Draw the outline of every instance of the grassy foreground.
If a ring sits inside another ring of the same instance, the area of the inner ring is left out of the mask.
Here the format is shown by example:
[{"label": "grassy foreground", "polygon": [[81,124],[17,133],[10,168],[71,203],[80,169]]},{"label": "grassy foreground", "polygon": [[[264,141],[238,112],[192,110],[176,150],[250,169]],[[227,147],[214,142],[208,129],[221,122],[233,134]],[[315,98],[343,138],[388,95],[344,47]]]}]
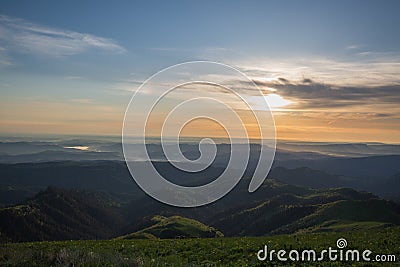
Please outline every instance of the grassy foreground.
[{"label": "grassy foreground", "polygon": [[[41,242],[4,244],[0,245],[0,266],[7,266],[135,266],[274,266],[278,265],[295,266],[351,266],[400,266],[400,227],[388,227],[390,228],[353,231],[347,232],[308,233],[262,237],[218,238],[151,240],[117,240],[83,241]],[[318,252],[329,247],[336,248],[336,242],[338,238],[345,238],[348,243],[347,249],[371,250],[375,254],[395,254],[397,262],[381,264],[376,263],[334,262],[293,262],[289,261],[284,264],[277,262],[261,262],[257,260],[256,253],[266,244],[270,250],[286,249],[289,253],[291,249],[301,250],[306,249],[313,249]]]}]

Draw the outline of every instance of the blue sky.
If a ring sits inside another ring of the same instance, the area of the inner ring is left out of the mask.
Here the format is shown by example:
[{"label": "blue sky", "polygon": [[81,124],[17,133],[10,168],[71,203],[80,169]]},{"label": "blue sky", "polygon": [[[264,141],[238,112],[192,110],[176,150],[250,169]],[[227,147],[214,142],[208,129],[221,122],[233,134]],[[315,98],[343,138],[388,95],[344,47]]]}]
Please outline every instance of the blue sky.
[{"label": "blue sky", "polygon": [[[103,1],[1,1],[0,6],[0,84],[2,103],[0,132],[51,132],[70,127],[75,130],[86,121],[84,133],[98,133],[118,134],[120,123],[99,125],[102,120],[110,122],[120,119],[133,90],[150,75],[165,67],[190,60],[210,60],[229,64],[240,69],[256,80],[279,77],[298,82],[304,78],[309,78],[317,85],[328,85],[344,87],[361,88],[372,86],[391,86],[399,84],[400,34],[399,1],[182,1],[122,1],[115,3]],[[376,114],[390,118],[390,127],[398,126],[398,115],[386,98],[382,97],[384,106],[393,111],[382,114],[366,107],[354,113]],[[280,96],[298,103],[305,103],[304,95],[282,89]],[[305,111],[305,105],[299,105],[292,108],[290,115]],[[325,112],[329,108],[336,114],[344,111],[331,106],[317,112]],[[50,111],[57,108],[73,115],[63,115],[58,111]],[[60,126],[55,122],[61,120],[69,125]],[[314,97],[327,97],[320,93]],[[59,115],[46,116],[46,112]],[[394,94],[396,88],[386,94]],[[296,84],[304,89],[305,84]],[[80,113],[88,114],[81,118]]]},{"label": "blue sky", "polygon": [[[330,2],[314,1],[201,1],[175,1],[171,3],[163,1],[122,1],[117,4],[104,1],[88,1],[83,3],[44,1],[1,1],[1,14],[15,18],[19,18],[42,26],[88,34],[111,39],[126,50],[119,57],[111,53],[76,53],[80,56],[62,60],[48,59],[46,66],[38,66],[36,62],[44,59],[39,56],[23,54],[15,55],[16,60],[23,61],[25,68],[21,71],[52,73],[57,71],[63,74],[67,71],[73,72],[74,68],[84,68],[91,63],[95,65],[102,63],[93,73],[85,69],[93,77],[100,70],[108,72],[112,70],[113,76],[126,75],[123,70],[140,70],[144,75],[183,60],[194,60],[206,57],[285,57],[314,56],[333,57],[343,59],[351,59],[355,56],[344,48],[359,47],[359,52],[398,52],[400,40],[398,32],[400,3],[396,1],[334,1]],[[225,54],[217,49],[234,50]]]}]

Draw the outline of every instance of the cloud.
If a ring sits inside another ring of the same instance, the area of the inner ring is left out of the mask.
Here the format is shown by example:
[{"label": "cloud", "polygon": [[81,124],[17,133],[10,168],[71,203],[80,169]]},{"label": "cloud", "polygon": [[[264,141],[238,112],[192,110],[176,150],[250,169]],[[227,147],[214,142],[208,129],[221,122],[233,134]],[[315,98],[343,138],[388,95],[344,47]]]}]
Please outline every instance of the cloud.
[{"label": "cloud", "polygon": [[370,111],[360,112],[353,112],[350,110],[338,112],[339,111],[316,111],[306,110],[304,111],[293,111],[289,113],[281,112],[277,114],[279,115],[290,116],[294,118],[306,118],[320,120],[327,120],[332,123],[335,121],[346,119],[344,120],[355,120],[364,121],[380,119],[388,118],[389,119],[396,117],[396,115],[391,113],[382,113]]},{"label": "cloud", "polygon": [[69,80],[81,80],[85,78],[81,76],[75,76],[77,75],[73,76],[65,76],[64,79]]},{"label": "cloud", "polygon": [[373,86],[393,84],[400,84],[400,53],[390,52],[371,52],[362,56],[354,55],[354,58],[350,58],[346,60],[338,59],[311,57],[303,58],[290,58],[274,59],[268,58],[250,59],[227,62],[232,65],[236,66],[250,77],[258,77],[261,79],[283,77],[288,80],[300,80],[307,77],[322,83],[337,84],[343,86],[363,86],[368,85]]},{"label": "cloud", "polygon": [[276,93],[297,103],[296,108],[303,108],[307,109],[314,108],[328,108],[358,106],[394,105],[395,107],[400,101],[400,84],[394,85],[370,86],[346,86],[327,84],[314,81],[312,79],[306,78],[298,82],[280,78],[276,81],[265,81],[255,80],[254,82],[260,87],[276,88]]},{"label": "cloud", "polygon": [[350,45],[346,47],[344,47],[346,48],[344,49],[351,50],[357,49],[361,47],[360,45]]},{"label": "cloud", "polygon": [[7,54],[7,49],[3,47],[0,46],[0,67],[3,66],[8,66],[12,65],[12,63],[8,57]]},{"label": "cloud", "polygon": [[78,104],[93,104],[95,102],[94,99],[84,98],[74,98],[76,99],[71,99],[70,102]]},{"label": "cloud", "polygon": [[0,16],[0,42],[8,48],[16,50],[20,52],[44,55],[60,57],[73,55],[85,52],[91,49],[96,49],[106,51],[113,53],[121,53],[125,51],[124,48],[111,39],[96,36],[89,34],[53,28],[32,23],[22,19],[1,15]]}]

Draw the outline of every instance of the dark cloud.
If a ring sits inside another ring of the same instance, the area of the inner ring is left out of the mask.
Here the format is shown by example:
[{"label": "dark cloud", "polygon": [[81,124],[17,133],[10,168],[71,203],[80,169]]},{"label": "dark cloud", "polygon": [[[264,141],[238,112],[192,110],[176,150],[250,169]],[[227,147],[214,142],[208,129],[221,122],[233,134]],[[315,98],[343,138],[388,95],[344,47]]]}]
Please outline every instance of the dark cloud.
[{"label": "dark cloud", "polygon": [[400,85],[368,86],[363,87],[345,86],[339,86],[328,84],[319,83],[309,79],[304,79],[300,82],[295,82],[287,80],[288,79],[279,78],[279,80],[274,82],[254,81],[256,85],[261,87],[275,88],[277,94],[294,101],[298,103],[297,105],[303,108],[308,108],[341,107],[361,105],[388,104],[396,104],[400,103]]},{"label": "dark cloud", "polygon": [[304,84],[308,84],[313,83],[313,80],[312,80],[308,78],[304,78],[302,82]]}]

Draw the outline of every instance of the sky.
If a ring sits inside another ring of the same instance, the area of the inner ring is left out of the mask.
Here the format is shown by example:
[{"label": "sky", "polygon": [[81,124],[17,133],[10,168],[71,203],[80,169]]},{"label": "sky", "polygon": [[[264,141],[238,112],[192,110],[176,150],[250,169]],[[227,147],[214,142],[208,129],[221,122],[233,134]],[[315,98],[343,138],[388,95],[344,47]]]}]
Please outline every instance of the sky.
[{"label": "sky", "polygon": [[[166,67],[188,61],[205,60],[227,64],[246,74],[264,93],[274,116],[278,139],[317,141],[372,142],[400,143],[400,34],[399,1],[120,1],[116,3],[100,1],[10,1],[0,1],[0,134],[65,134],[120,135],[126,108],[133,94],[147,78]],[[183,132],[187,135],[218,135],[220,127],[198,122],[191,131],[188,126]],[[185,97],[196,96],[196,92],[189,92]]]}]

